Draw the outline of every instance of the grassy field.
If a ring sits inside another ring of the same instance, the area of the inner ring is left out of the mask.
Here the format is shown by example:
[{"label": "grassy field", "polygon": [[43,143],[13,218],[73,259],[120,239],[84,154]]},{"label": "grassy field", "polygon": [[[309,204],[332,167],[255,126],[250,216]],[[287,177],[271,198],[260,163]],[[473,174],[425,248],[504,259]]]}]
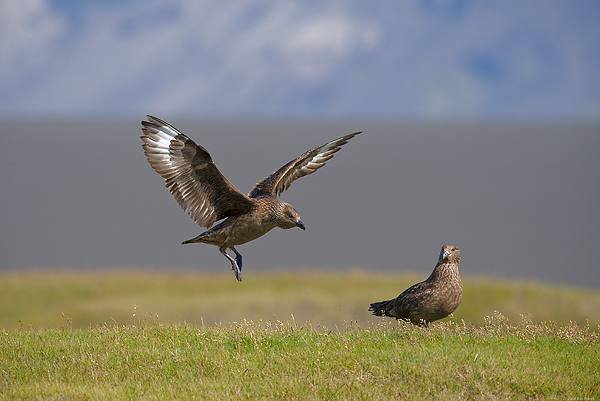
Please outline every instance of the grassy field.
[{"label": "grassy field", "polygon": [[411,400],[434,399],[600,399],[600,342],[598,338],[600,319],[600,291],[538,284],[463,279],[465,292],[461,306],[452,317],[433,324],[428,330],[392,320],[373,317],[366,311],[369,302],[393,297],[421,277],[360,272],[248,274],[243,283],[237,283],[231,274],[216,275],[130,271],[90,272],[55,271],[0,275],[0,399],[250,399],[346,399],[369,400],[378,399]]},{"label": "grassy field", "polygon": [[[277,319],[285,323],[322,325],[332,329],[356,320],[361,324],[377,323],[382,319],[372,316],[367,310],[371,302],[393,298],[406,288],[427,277],[403,274],[372,274],[359,270],[348,272],[323,273],[318,271],[297,273],[292,272],[266,273],[248,272],[242,283],[237,282],[230,271],[219,274],[207,274],[187,272],[170,273],[135,270],[114,270],[103,272],[46,271],[0,274],[0,329],[63,327],[65,315],[74,329],[107,323],[130,324],[137,322],[140,317],[151,317],[163,323],[187,323],[193,325],[227,324],[244,320],[257,322]],[[463,278],[464,296],[460,306],[450,320],[477,325],[483,324],[483,318],[499,312],[513,322],[521,321],[521,316],[527,316],[536,321],[554,321],[561,324],[567,324],[572,321],[581,326],[588,324],[595,329],[600,325],[600,290],[555,286],[535,283]]]}]

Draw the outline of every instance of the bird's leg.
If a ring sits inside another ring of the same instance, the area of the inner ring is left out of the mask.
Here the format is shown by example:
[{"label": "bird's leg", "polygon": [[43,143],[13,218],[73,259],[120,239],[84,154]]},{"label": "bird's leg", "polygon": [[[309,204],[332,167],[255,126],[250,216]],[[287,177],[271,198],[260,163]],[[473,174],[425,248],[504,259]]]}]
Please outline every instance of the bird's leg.
[{"label": "bird's leg", "polygon": [[232,249],[236,255],[236,257],[235,259],[240,271],[242,270],[242,256],[233,246],[229,248]]},{"label": "bird's leg", "polygon": [[[231,256],[226,253],[226,247],[223,246],[219,248],[219,250],[225,257],[229,259],[232,265],[232,269],[234,272],[238,281],[242,281],[242,275],[240,270],[241,270],[238,266],[237,262],[236,261],[237,257],[236,255],[236,259],[232,258]],[[237,256],[239,253],[235,252]],[[241,259],[241,254],[240,256],[240,261]]]}]

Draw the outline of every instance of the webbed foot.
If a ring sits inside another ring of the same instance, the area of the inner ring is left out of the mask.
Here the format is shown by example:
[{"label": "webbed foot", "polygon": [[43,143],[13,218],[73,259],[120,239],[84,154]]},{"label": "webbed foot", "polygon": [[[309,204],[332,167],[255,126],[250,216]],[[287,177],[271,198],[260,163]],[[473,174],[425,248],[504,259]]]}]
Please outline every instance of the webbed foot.
[{"label": "webbed foot", "polygon": [[233,249],[236,254],[236,258],[235,259],[226,253],[226,247],[220,247],[219,250],[222,254],[230,260],[232,266],[232,270],[233,270],[236,276],[236,279],[241,282],[242,280],[241,268],[238,264],[238,259],[240,263],[241,266],[241,256],[238,252]]},{"label": "webbed foot", "polygon": [[236,256],[235,260],[238,266],[240,271],[242,270],[242,255],[233,247],[229,248],[232,249],[236,255]]}]

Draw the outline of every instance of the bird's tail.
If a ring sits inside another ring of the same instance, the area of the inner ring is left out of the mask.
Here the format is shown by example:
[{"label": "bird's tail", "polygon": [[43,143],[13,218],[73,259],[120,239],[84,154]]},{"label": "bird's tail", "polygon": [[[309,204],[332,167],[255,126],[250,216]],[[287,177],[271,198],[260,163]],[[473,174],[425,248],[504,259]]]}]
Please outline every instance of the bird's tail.
[{"label": "bird's tail", "polygon": [[373,315],[380,316],[387,316],[386,309],[388,305],[391,301],[389,299],[388,301],[384,301],[372,303],[370,305],[369,311],[373,311]]},{"label": "bird's tail", "polygon": [[198,237],[195,238],[191,239],[181,242],[183,243],[181,244],[186,244],[193,243],[202,242],[198,240]]},{"label": "bird's tail", "polygon": [[182,242],[182,244],[197,243],[201,242],[208,243],[209,243],[204,237],[211,231],[209,230],[202,233],[194,238]]}]

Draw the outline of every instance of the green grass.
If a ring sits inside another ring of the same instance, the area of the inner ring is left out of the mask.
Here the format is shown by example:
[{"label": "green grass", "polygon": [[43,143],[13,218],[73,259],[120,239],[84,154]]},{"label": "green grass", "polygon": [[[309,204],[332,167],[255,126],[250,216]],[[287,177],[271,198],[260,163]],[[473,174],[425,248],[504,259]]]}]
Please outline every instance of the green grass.
[{"label": "green grass", "polygon": [[450,323],[438,323],[428,330],[388,321],[365,327],[350,324],[335,331],[304,325],[300,326],[274,321],[261,323],[243,322],[225,327],[148,323],[137,325],[105,325],[87,329],[56,329],[3,331],[0,343],[1,397],[8,399],[209,399],[217,400],[292,399],[304,400],[323,399],[331,400],[346,399],[366,400],[383,399],[597,399],[600,395],[600,348],[597,334],[573,325],[564,327],[546,323],[523,322],[513,327],[502,315],[494,315],[482,327]]},{"label": "green grass", "polygon": [[465,292],[461,306],[453,316],[424,329],[390,319],[373,317],[366,311],[369,302],[393,297],[420,277],[402,275],[368,274],[364,272],[248,274],[241,285],[230,275],[120,271],[102,273],[62,271],[0,275],[0,371],[0,399],[58,399],[81,400],[132,399],[299,400],[328,399],[384,400],[463,399],[472,400],[505,399],[600,399],[600,350],[599,331],[600,295],[597,290],[491,280],[463,280]]}]

